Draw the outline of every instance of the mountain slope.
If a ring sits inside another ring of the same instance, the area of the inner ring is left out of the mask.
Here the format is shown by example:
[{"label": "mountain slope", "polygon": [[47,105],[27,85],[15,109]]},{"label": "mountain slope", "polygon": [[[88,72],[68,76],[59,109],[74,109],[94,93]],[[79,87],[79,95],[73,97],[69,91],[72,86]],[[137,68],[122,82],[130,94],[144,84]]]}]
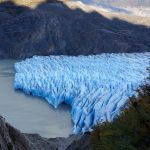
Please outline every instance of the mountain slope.
[{"label": "mountain slope", "polygon": [[0,48],[0,58],[23,58],[30,57],[34,55],[47,55],[51,54],[58,55],[62,54],[65,55],[80,55],[99,54],[103,52],[137,52],[150,51],[150,27],[150,18],[138,17],[134,17],[126,15],[114,14],[101,11],[89,6],[82,5],[76,2],[57,2],[44,2],[40,4],[35,8],[31,8],[23,6],[18,6],[12,2],[5,2],[0,4],[0,42],[1,40]]}]

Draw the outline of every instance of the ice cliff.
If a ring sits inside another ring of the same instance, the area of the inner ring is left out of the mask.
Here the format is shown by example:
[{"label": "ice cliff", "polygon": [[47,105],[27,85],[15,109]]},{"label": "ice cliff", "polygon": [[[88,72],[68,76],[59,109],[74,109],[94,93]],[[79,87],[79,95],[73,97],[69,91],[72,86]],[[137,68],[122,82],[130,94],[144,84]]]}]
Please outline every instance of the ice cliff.
[{"label": "ice cliff", "polygon": [[90,131],[92,127],[98,123],[106,121],[112,121],[120,112],[126,105],[128,101],[128,98],[134,95],[138,95],[136,91],[138,87],[142,85],[147,81],[148,73],[147,68],[149,64],[150,53],[133,53],[131,54],[107,54],[88,56],[80,56],[76,57],[70,56],[35,56],[31,59],[27,59],[23,61],[15,63],[15,72],[16,70],[14,85],[17,90],[19,89],[23,91],[28,94],[39,96],[45,98],[45,100],[56,108],[62,103],[66,103],[71,106],[71,114],[74,125],[73,130],[74,134],[75,133]]}]

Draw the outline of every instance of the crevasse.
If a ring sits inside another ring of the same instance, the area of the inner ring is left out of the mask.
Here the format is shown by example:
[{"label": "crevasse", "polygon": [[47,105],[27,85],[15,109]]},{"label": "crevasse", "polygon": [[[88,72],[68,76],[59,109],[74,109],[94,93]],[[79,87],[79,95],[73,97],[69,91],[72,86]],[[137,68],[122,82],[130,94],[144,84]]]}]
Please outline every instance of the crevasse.
[{"label": "crevasse", "polygon": [[71,115],[74,125],[73,129],[73,133],[78,133],[83,132],[90,131],[95,124],[107,121],[112,121],[120,112],[126,105],[129,97],[137,95],[136,89],[147,82],[148,73],[147,68],[149,64],[150,53],[133,53],[131,54],[106,54],[87,56],[80,56],[76,57],[72,56],[34,56],[33,58],[27,59],[23,61],[15,63],[15,71],[16,71],[14,83],[15,89],[19,89],[23,91],[27,94],[39,96],[45,98],[45,100],[56,108],[63,102],[64,102],[71,106]]}]

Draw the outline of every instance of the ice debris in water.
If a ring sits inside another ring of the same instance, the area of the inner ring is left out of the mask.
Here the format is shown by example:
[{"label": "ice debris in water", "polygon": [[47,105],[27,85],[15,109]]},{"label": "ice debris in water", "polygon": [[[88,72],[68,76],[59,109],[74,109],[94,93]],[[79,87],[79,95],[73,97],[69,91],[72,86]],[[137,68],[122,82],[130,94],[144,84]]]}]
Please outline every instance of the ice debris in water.
[{"label": "ice debris in water", "polygon": [[73,131],[75,133],[90,131],[93,126],[99,123],[106,121],[111,121],[120,113],[121,109],[125,107],[130,96],[137,95],[136,89],[141,85],[145,84],[148,74],[147,68],[149,64],[150,53],[133,53],[131,54],[106,54],[86,56],[80,56],[76,57],[72,56],[35,56],[31,59],[27,59],[23,61],[15,63],[15,72],[16,70],[14,86],[15,84],[15,89],[19,89],[23,91],[27,94],[31,94],[45,98],[48,103],[52,105],[56,108],[63,102],[64,102],[71,106],[71,116],[74,124]]}]

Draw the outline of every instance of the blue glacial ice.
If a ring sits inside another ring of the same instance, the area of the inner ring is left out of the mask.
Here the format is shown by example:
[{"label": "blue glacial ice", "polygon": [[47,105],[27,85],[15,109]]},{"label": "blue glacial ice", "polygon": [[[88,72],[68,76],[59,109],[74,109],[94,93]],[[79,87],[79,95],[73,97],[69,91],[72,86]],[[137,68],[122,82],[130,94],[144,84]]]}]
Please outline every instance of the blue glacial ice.
[{"label": "blue glacial ice", "polygon": [[14,85],[15,89],[19,89],[23,91],[27,94],[43,97],[50,104],[57,108],[60,104],[64,102],[71,106],[71,115],[74,125],[73,129],[73,133],[78,133],[83,132],[90,131],[95,124],[107,121],[111,121],[117,116],[118,116],[122,109],[127,106],[128,98],[132,96],[136,96],[137,94],[136,90],[142,85],[146,83],[148,75],[147,67],[149,67],[149,63],[150,53],[134,53],[130,54],[104,54],[93,56],[80,56],[76,57],[62,56],[34,56],[33,58],[27,59],[23,61],[15,63],[15,72],[16,70]]}]

